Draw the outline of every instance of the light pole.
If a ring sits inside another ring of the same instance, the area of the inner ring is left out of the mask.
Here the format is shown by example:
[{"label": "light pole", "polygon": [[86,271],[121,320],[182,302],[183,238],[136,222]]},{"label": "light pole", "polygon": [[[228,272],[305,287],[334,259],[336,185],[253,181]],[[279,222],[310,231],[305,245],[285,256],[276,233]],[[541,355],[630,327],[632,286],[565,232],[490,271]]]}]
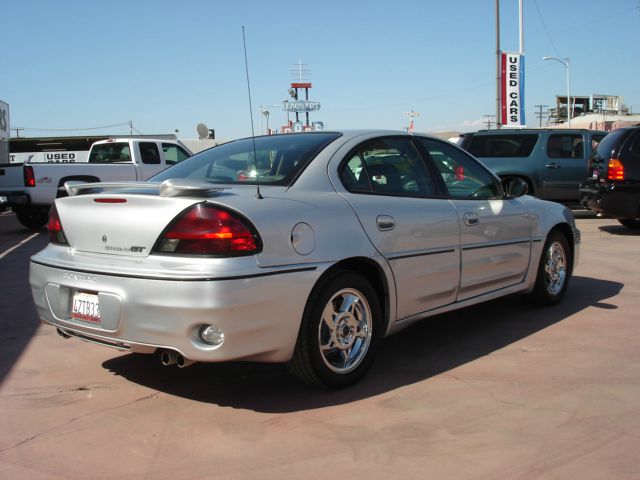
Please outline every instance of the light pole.
[{"label": "light pole", "polygon": [[280,106],[276,104],[274,105],[268,105],[266,106],[260,105],[260,110],[261,114],[260,119],[260,134],[262,134],[262,117],[263,115],[266,119],[266,126],[267,132],[265,133],[269,134],[269,117],[270,115],[269,108],[273,107],[277,107]]},{"label": "light pole", "polygon": [[568,128],[571,128],[571,121],[573,110],[571,105],[570,90],[570,61],[568,57],[563,60],[555,57],[545,56],[541,58],[544,60],[554,60],[562,64],[566,68],[567,86],[567,112]]}]

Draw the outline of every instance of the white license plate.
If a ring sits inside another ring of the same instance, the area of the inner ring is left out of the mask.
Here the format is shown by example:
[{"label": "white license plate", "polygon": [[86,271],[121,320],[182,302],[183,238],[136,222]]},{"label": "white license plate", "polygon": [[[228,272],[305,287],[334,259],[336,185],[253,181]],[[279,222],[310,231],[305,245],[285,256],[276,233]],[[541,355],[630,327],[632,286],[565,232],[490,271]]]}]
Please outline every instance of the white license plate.
[{"label": "white license plate", "polygon": [[99,304],[99,299],[98,295],[80,292],[76,292],[73,296],[72,312],[71,313],[72,319],[77,320],[99,324],[101,324]]}]

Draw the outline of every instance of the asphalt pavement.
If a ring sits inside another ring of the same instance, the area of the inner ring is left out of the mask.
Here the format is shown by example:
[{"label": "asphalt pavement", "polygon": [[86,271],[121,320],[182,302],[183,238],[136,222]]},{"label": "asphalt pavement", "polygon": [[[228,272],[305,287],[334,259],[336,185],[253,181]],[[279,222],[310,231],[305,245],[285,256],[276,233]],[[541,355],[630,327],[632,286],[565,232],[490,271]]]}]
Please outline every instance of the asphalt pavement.
[{"label": "asphalt pavement", "polygon": [[154,357],[123,353],[77,340],[60,338],[52,328],[38,323],[28,287],[28,257],[46,245],[46,231],[35,233],[24,230],[10,213],[0,216],[0,479],[134,479],[157,478],[196,479],[324,479],[328,478],[407,479],[640,479],[638,456],[640,431],[640,235],[610,220],[577,213],[583,240],[581,257],[565,301],[557,307],[536,308],[516,296],[428,319],[384,341],[373,369],[359,385],[343,391],[318,390],[296,383],[283,366],[244,363],[198,364],[186,369],[166,368]]}]

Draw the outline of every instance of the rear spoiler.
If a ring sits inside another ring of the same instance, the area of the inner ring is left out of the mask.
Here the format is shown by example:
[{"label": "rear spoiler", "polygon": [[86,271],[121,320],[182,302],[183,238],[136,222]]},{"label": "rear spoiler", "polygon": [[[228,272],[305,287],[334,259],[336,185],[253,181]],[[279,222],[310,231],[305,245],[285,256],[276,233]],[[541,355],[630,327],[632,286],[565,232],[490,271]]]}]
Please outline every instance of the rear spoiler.
[{"label": "rear spoiler", "polygon": [[155,182],[137,181],[103,182],[90,183],[78,181],[67,181],[62,188],[69,196],[75,196],[86,190],[98,190],[105,192],[110,190],[133,189],[158,190],[159,196],[164,197],[191,196],[201,196],[219,192],[227,188],[202,180],[186,179],[169,179],[159,183]]}]

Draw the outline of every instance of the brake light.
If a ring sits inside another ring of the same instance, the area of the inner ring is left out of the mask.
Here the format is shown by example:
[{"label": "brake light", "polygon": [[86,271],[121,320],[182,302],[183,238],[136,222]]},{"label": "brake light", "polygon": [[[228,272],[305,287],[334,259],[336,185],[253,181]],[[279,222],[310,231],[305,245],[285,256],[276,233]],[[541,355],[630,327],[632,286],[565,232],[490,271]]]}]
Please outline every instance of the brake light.
[{"label": "brake light", "polygon": [[49,218],[47,227],[49,236],[49,239],[51,243],[62,245],[68,245],[68,242],[65,236],[58,213],[54,202],[49,212]]},{"label": "brake light", "polygon": [[622,163],[617,159],[611,158],[608,163],[608,167],[607,180],[624,180],[624,167]]},{"label": "brake light", "polygon": [[105,198],[96,198],[92,201],[95,203],[101,203],[114,204],[127,203],[127,199],[121,198],[114,198],[109,197]]},{"label": "brake light", "polygon": [[156,243],[153,250],[159,253],[189,254],[219,256],[240,256],[258,253],[261,249],[261,241],[256,231],[249,221],[239,215],[216,206],[205,204],[197,204],[179,215],[167,228]]},{"label": "brake light", "polygon": [[26,187],[35,187],[35,178],[34,171],[32,166],[24,166],[23,170],[24,182],[24,183]]}]

